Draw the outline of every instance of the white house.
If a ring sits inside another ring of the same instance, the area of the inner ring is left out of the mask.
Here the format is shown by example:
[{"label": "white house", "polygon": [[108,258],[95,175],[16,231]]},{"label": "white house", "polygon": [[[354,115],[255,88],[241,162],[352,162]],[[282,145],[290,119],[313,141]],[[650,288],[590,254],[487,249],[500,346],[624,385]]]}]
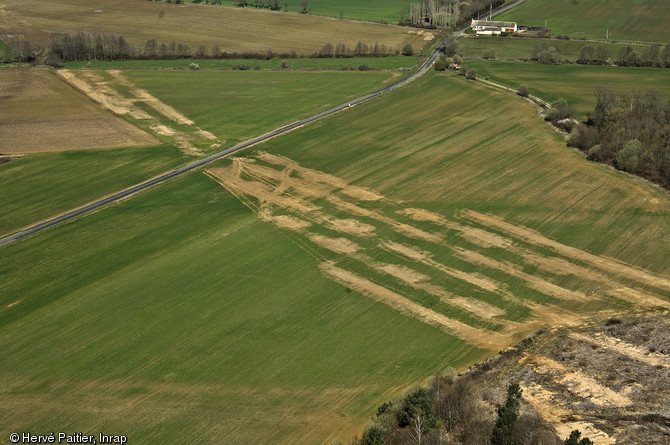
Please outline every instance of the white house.
[{"label": "white house", "polygon": [[488,20],[474,20],[473,18],[471,25],[472,29],[479,35],[486,35],[499,34],[503,32],[509,33],[513,33],[517,31],[517,24],[514,22],[492,21]]}]

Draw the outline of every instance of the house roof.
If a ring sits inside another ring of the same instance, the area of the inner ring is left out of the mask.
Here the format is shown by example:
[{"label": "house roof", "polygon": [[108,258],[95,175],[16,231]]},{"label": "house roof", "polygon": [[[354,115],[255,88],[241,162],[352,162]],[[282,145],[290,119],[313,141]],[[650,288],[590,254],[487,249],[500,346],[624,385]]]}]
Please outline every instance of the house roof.
[{"label": "house roof", "polygon": [[496,27],[513,28],[517,25],[515,22],[494,21],[482,20],[472,20],[472,26]]}]

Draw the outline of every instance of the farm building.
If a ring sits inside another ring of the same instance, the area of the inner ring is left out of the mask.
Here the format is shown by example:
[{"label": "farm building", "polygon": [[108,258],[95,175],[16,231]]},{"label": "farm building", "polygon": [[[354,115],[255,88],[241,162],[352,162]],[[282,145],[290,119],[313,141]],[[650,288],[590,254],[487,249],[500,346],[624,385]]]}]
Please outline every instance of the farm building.
[{"label": "farm building", "polygon": [[473,18],[471,25],[472,29],[478,34],[485,35],[499,34],[503,32],[512,33],[517,31],[517,24],[514,22],[492,21],[486,20],[474,20]]}]

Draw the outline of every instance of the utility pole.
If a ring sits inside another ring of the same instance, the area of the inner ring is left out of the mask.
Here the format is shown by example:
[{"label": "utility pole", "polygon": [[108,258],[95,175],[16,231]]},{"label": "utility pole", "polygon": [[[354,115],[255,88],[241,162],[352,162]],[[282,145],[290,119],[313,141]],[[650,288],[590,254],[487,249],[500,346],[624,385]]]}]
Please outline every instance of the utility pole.
[{"label": "utility pole", "polygon": [[492,17],[492,4],[490,4],[490,8],[489,21],[491,21]]},{"label": "utility pole", "polygon": [[607,41],[609,38],[609,29],[607,26],[606,39]]}]

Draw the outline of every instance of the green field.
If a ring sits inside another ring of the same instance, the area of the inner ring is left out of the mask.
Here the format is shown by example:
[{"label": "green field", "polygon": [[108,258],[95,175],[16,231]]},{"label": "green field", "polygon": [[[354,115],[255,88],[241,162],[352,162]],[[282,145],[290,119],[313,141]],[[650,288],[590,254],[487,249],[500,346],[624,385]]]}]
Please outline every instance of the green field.
[{"label": "green field", "polygon": [[605,38],[608,30],[610,39],[621,40],[637,40],[664,43],[670,42],[670,30],[666,25],[670,6],[667,2],[654,0],[639,0],[631,1],[609,0],[571,1],[537,0],[528,0],[521,5],[497,17],[495,19],[516,21],[519,25],[536,26],[547,26],[553,35],[567,35],[573,37]]},{"label": "green field", "polygon": [[427,43],[415,35],[408,33],[406,28],[391,25],[375,24],[311,15],[218,5],[168,4],[164,2],[148,2],[141,0],[119,0],[112,2],[105,0],[37,0],[27,3],[23,0],[7,0],[2,4],[8,13],[0,16],[0,28],[4,32],[23,36],[34,44],[49,44],[49,33],[63,32],[74,33],[81,31],[120,34],[139,51],[143,51],[147,41],[153,39],[160,43],[181,42],[187,44],[194,53],[202,44],[210,54],[216,44],[221,51],[266,53],[267,49],[279,53],[294,52],[307,55],[317,52],[327,43],[335,45],[343,43],[352,48],[360,41],[370,45],[377,43],[399,50],[407,43],[412,43],[417,52]]},{"label": "green field", "polygon": [[191,63],[197,63],[201,69],[214,69],[233,68],[242,65],[246,65],[251,69],[279,69],[284,60],[292,70],[305,69],[311,70],[316,69],[340,69],[344,67],[357,69],[361,65],[365,64],[374,69],[390,70],[397,69],[406,69],[416,66],[418,61],[418,57],[394,56],[388,57],[362,57],[340,58],[305,58],[283,59],[274,58],[269,60],[247,59],[190,59],[168,60],[137,60],[115,61],[71,62],[66,62],[61,65],[66,68],[117,69],[139,68],[144,69],[156,68],[167,69],[187,69]]},{"label": "green field", "polygon": [[3,249],[0,318],[0,347],[4,352],[0,372],[3,383],[0,434],[6,438],[10,431],[107,431],[127,435],[132,443],[318,443],[337,437],[348,440],[394,388],[403,388],[446,366],[459,367],[476,357],[476,352],[450,336],[322,277],[310,251],[300,249],[291,237],[262,222],[239,201],[199,172],[136,198]]},{"label": "green field", "polygon": [[595,104],[594,88],[599,85],[609,86],[618,91],[629,91],[637,88],[657,90],[663,97],[670,98],[670,70],[654,68],[637,68],[572,65],[545,65],[534,63],[521,63],[497,61],[481,61],[467,61],[468,66],[476,69],[479,76],[488,76],[493,80],[503,83],[515,89],[522,84],[528,85],[532,94],[550,102],[562,98],[566,99],[576,118],[582,120],[586,118],[586,113],[593,111]]},{"label": "green field", "polygon": [[150,147],[34,154],[0,165],[0,199],[4,210],[0,218],[0,234],[6,234],[117,191],[136,184],[182,164],[184,159],[180,152],[172,146],[164,146]]},{"label": "green field", "polygon": [[[150,91],[196,119],[201,126],[214,132],[227,147],[253,137],[376,89],[394,77],[389,72],[335,72],[313,73],[214,71],[129,71],[124,73],[142,86],[151,85]],[[159,147],[34,154],[0,165],[0,200],[5,210],[0,220],[0,234],[5,234],[140,182],[189,161],[170,144]]]},{"label": "green field", "polygon": [[[448,366],[457,368],[501,349],[531,329],[549,323],[577,322],[632,307],[668,306],[670,259],[670,200],[664,192],[644,182],[585,160],[543,123],[532,103],[449,74],[432,73],[410,86],[268,142],[208,168],[209,179],[199,171],[128,201],[0,249],[4,258],[0,286],[0,347],[6,352],[0,370],[3,384],[0,435],[6,437],[10,430],[119,431],[135,443],[326,443],[350,438],[388,397]],[[204,128],[226,128],[207,101],[191,98],[174,104]],[[178,99],[154,72],[134,72],[128,76],[167,102]],[[189,85],[204,96],[215,91],[206,83],[175,79],[172,86]]]},{"label": "green field", "polygon": [[396,79],[393,72],[301,72],[279,71],[268,72],[248,71],[155,71],[129,70],[122,72],[126,77],[164,102],[178,109],[204,129],[210,131],[224,141],[224,146],[230,146],[337,105],[375,90]]},{"label": "green field", "polygon": [[4,43],[4,41],[0,39],[0,63],[7,63],[12,61],[15,60],[15,59],[17,55],[15,51],[11,49],[8,45]]},{"label": "green field", "polygon": [[[495,59],[530,59],[534,49],[538,45],[545,44],[559,48],[562,54],[568,61],[573,62],[577,60],[580,49],[585,45],[589,44],[594,46],[605,45],[608,49],[610,58],[615,61],[619,52],[622,47],[627,46],[626,44],[618,44],[599,42],[576,40],[543,39],[527,38],[514,38],[481,36],[474,38],[463,38],[458,41],[458,52],[466,58],[481,58],[486,50],[495,50]],[[642,53],[646,47],[645,45],[631,45],[637,52]]]}]

